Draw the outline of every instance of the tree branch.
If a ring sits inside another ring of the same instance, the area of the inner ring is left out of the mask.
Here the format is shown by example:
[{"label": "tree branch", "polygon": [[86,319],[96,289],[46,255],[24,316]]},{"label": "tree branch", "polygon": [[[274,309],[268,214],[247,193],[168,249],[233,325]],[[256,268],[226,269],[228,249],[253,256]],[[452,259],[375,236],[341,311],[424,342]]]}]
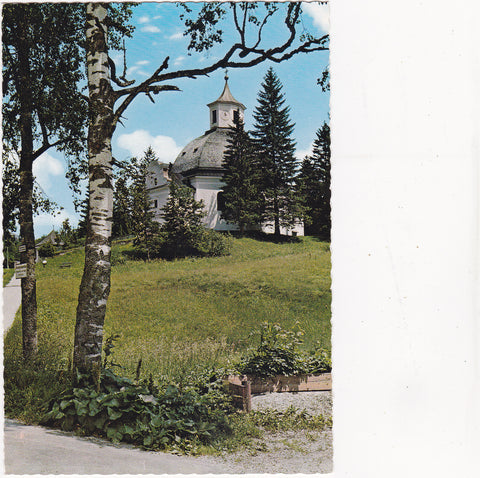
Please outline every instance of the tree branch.
[{"label": "tree branch", "polygon": [[116,66],[113,60],[109,57],[108,56],[109,67],[110,65],[111,76],[111,80],[116,84],[121,87],[126,87],[131,85],[135,83],[135,80],[128,81],[123,78],[120,78],[122,79],[116,77]]},{"label": "tree branch", "polygon": [[[157,94],[162,91],[179,91],[179,88],[173,85],[157,85],[161,82],[183,78],[190,78],[194,79],[200,76],[207,76],[218,69],[225,68],[245,68],[254,66],[268,59],[276,63],[286,60],[299,53],[308,53],[316,51],[328,50],[328,35],[318,38],[314,38],[304,42],[296,48],[288,51],[296,37],[296,25],[301,13],[301,2],[291,2],[288,7],[284,22],[289,32],[288,37],[283,44],[266,50],[257,48],[262,39],[263,28],[276,10],[268,11],[259,27],[257,43],[250,48],[245,45],[245,31],[248,14],[248,3],[245,7],[243,22],[243,27],[239,26],[236,5],[232,5],[235,26],[240,35],[240,43],[234,43],[221,59],[207,67],[162,73],[168,66],[169,57],[167,57],[155,72],[146,80],[137,86],[114,91],[113,95],[114,103],[120,98],[126,96],[114,114],[113,129],[128,106],[140,93],[144,93],[153,101],[151,94]],[[240,59],[252,54],[257,56],[247,61],[237,61],[233,60],[235,53]]]}]

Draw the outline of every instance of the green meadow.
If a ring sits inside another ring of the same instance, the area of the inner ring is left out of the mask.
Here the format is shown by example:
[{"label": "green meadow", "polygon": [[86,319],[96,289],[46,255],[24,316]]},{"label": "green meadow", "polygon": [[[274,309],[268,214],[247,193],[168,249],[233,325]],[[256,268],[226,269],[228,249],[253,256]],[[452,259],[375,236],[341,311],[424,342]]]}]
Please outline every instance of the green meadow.
[{"label": "green meadow", "polygon": [[[131,249],[130,243],[114,243],[110,298],[107,307],[104,338],[118,334],[114,350],[114,361],[125,367],[125,374],[134,376],[138,361],[142,359],[142,377],[151,375],[157,380],[181,383],[184,377],[210,366],[225,367],[248,349],[258,345],[258,338],[252,335],[263,321],[274,322],[285,328],[293,327],[297,321],[305,333],[303,346],[309,348],[319,342],[321,346],[330,349],[331,324],[330,259],[329,244],[310,237],[304,237],[293,243],[275,243],[247,238],[233,239],[231,255],[225,257],[144,262],[130,259],[123,253]],[[67,368],[72,356],[76,306],[83,265],[83,249],[77,249],[49,259],[45,267],[37,265],[38,332],[40,353],[58,366]],[[5,340],[5,359],[21,355],[21,322],[19,313]],[[72,262],[71,267],[59,267],[66,262]]]}]

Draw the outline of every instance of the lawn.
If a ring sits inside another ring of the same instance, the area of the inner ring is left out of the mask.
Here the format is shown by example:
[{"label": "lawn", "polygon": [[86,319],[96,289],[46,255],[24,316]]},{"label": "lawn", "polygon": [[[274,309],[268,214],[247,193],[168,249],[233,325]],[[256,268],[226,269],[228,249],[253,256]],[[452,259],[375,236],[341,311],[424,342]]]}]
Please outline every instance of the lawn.
[{"label": "lawn", "polygon": [[[319,341],[321,346],[330,349],[330,302],[330,259],[329,244],[306,236],[295,243],[275,243],[247,238],[234,239],[231,255],[227,257],[144,262],[126,259],[122,252],[129,250],[132,245],[120,243],[114,245],[111,291],[105,323],[105,338],[113,334],[119,335],[115,348],[115,361],[126,367],[126,373],[133,376],[138,360],[142,358],[142,377],[152,374],[154,378],[180,382],[189,373],[209,365],[224,366],[249,348],[258,344],[258,339],[250,336],[263,321],[276,322],[285,327],[292,327],[297,320],[305,333],[305,347],[310,347]],[[37,265],[37,286],[39,347],[57,364],[68,364],[72,353],[76,306],[83,265],[83,250],[78,249],[48,260],[46,266]],[[6,337],[5,346],[6,357],[21,354],[21,325],[18,314],[16,320]],[[63,262],[72,262],[72,267],[60,268]]]},{"label": "lawn", "polygon": [[9,283],[12,278],[14,274],[14,269],[12,268],[5,269],[4,267],[3,272],[3,287],[4,287]]}]

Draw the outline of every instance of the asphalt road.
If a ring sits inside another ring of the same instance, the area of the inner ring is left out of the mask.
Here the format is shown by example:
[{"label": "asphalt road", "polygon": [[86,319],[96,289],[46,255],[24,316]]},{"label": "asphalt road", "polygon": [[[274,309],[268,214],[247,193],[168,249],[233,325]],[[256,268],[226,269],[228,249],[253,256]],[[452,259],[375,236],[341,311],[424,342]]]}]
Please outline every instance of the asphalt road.
[{"label": "asphalt road", "polygon": [[5,472],[9,474],[162,474],[190,474],[223,473],[224,467],[220,465],[202,463],[202,458],[179,456],[158,452],[147,452],[125,445],[114,445],[101,439],[76,437],[72,434],[35,426],[28,426],[6,419],[4,428]]},{"label": "asphalt road", "polygon": [[9,328],[13,322],[17,311],[21,304],[21,279],[16,279],[14,275],[9,283],[3,288],[3,320],[4,334]]}]

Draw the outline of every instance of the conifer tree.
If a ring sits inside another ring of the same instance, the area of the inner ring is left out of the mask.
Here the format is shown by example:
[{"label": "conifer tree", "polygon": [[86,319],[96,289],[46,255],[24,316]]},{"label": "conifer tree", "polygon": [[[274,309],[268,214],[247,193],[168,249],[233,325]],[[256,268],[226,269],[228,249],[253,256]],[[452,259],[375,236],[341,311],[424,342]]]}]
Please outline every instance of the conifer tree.
[{"label": "conifer tree", "polygon": [[224,156],[223,166],[225,170],[223,177],[224,186],[222,191],[224,203],[221,213],[221,217],[238,225],[241,234],[261,222],[262,217],[261,213],[263,202],[259,188],[260,178],[258,162],[256,158],[254,145],[248,133],[244,129],[243,121],[239,120],[235,122],[235,127],[229,132],[227,146]]},{"label": "conifer tree", "polygon": [[114,187],[114,191],[112,225],[112,237],[114,238],[126,236],[132,234],[132,227],[130,191],[128,185],[128,173],[126,169],[121,169],[116,175]]},{"label": "conifer tree", "polygon": [[152,242],[153,237],[158,231],[158,224],[155,220],[155,214],[148,193],[146,183],[148,172],[148,165],[153,161],[158,160],[152,148],[148,147],[141,159],[133,158],[130,169],[132,182],[129,188],[130,194],[130,205],[131,231],[135,236],[134,244],[138,245],[142,244],[142,249],[149,261],[154,246]]},{"label": "conifer tree", "polygon": [[289,227],[295,224],[299,213],[297,203],[293,193],[294,180],[296,172],[295,143],[292,137],[294,126],[289,117],[289,107],[285,105],[285,100],[282,90],[282,84],[271,67],[263,79],[262,88],[258,95],[258,104],[253,115],[256,122],[252,134],[256,140],[257,154],[259,155],[260,167],[262,172],[261,187],[265,199],[264,218],[266,222],[273,222],[275,235],[280,235],[280,226]]},{"label": "conifer tree", "polygon": [[198,255],[198,250],[201,245],[205,229],[202,220],[205,216],[204,203],[194,199],[193,192],[189,187],[172,180],[170,184],[170,194],[166,203],[163,209],[163,216],[164,222],[161,227],[161,231],[163,236],[163,242],[162,247],[164,256],[169,258],[184,257],[191,255]]},{"label": "conifer tree", "polygon": [[305,231],[307,234],[318,235],[327,240],[330,239],[331,218],[330,199],[331,195],[330,190],[330,128],[328,124],[324,123],[322,127],[317,131],[314,143],[312,156],[308,156],[303,160],[300,172],[297,180],[298,184],[298,194],[303,204],[304,208]]}]

